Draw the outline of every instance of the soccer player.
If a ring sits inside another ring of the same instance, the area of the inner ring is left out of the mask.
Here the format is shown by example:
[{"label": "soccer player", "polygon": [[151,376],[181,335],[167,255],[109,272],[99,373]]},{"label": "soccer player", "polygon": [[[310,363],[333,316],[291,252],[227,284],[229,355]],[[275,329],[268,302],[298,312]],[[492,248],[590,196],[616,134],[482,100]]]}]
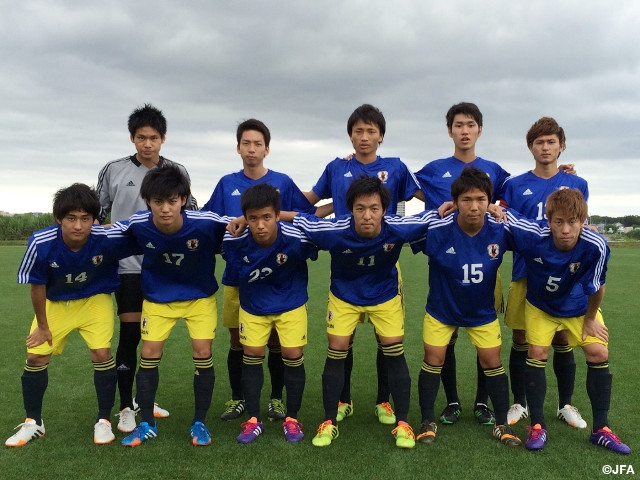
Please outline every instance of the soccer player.
[{"label": "soccer player", "polygon": [[27,358],[22,377],[23,400],[27,418],[19,427],[19,431],[4,442],[7,446],[18,447],[45,435],[42,411],[43,398],[48,384],[48,367],[52,354],[59,355],[63,352],[69,334],[74,330],[78,331],[89,348],[94,370],[94,381],[98,402],[98,412],[94,429],[94,444],[107,444],[115,439],[109,419],[114,405],[116,385],[116,366],[110,350],[114,327],[114,315],[111,294],[118,286],[118,259],[138,251],[134,245],[120,239],[109,237],[103,227],[93,224],[100,211],[100,204],[96,192],[84,184],[74,184],[57,192],[54,197],[53,212],[56,224],[36,232],[32,235],[18,272],[18,283],[31,284],[31,296],[35,317],[26,341]]},{"label": "soccer player", "polygon": [[178,320],[184,318],[192,341],[194,370],[193,385],[195,409],[191,430],[192,443],[196,446],[210,445],[211,441],[210,433],[205,424],[207,412],[210,406],[215,377],[211,351],[212,341],[215,337],[217,320],[216,293],[218,286],[215,276],[215,253],[219,250],[227,220],[213,213],[185,210],[190,193],[189,181],[178,166],[173,165],[150,170],[144,178],[139,193],[149,206],[151,211],[140,212],[132,216],[128,222],[116,223],[114,227],[133,237],[144,254],[141,276],[143,297],[141,329],[142,343],[140,365],[136,376],[138,400],[142,420],[130,435],[121,440],[123,445],[134,447],[149,439],[156,437],[158,432],[154,416],[154,402],[159,380],[159,367],[165,341]]},{"label": "soccer player", "polygon": [[504,253],[509,244],[505,227],[486,215],[493,193],[492,182],[486,173],[476,167],[466,167],[451,185],[451,197],[457,212],[431,223],[424,241],[412,244],[413,253],[420,251],[429,256],[429,289],[423,326],[424,358],[419,376],[419,397],[422,419],[418,441],[425,443],[435,443],[437,430],[434,409],[443,364],[451,337],[458,327],[465,327],[471,341],[475,347],[495,413],[493,436],[507,446],[519,446],[521,442],[507,423],[507,413],[509,404],[507,376],[500,359],[501,340],[500,327],[495,308],[494,293],[497,274]]},{"label": "soccer player", "polygon": [[517,219],[507,212],[507,217],[518,248],[526,264],[527,280],[525,311],[525,323],[526,339],[529,345],[525,371],[526,391],[531,423],[524,446],[530,450],[542,450],[548,439],[543,409],[546,390],[545,370],[549,347],[557,330],[563,326],[568,332],[570,347],[580,346],[583,350],[587,365],[586,386],[593,413],[593,424],[590,439],[591,443],[621,454],[628,454],[632,451],[612,432],[608,418],[611,397],[612,381],[608,358],[608,329],[604,323],[600,308],[605,292],[606,272],[610,251],[605,239],[598,233],[583,227],[587,217],[587,205],[581,192],[575,189],[561,189],[552,193],[546,200],[547,227],[541,227],[535,222]]},{"label": "soccer player", "polygon": [[[500,204],[506,208],[512,208],[529,219],[546,222],[545,205],[547,197],[557,189],[572,188],[580,190],[584,198],[588,200],[588,186],[585,180],[575,175],[567,174],[558,167],[558,158],[566,147],[566,139],[564,131],[552,117],[542,117],[533,124],[526,135],[527,145],[535,161],[534,169],[518,176],[511,177],[506,181],[502,190]],[[514,396],[514,402],[508,413],[508,421],[511,426],[528,417],[525,380],[526,359],[529,347],[525,335],[525,296],[527,289],[526,268],[524,260],[518,253],[514,253],[512,275],[505,316],[505,324],[512,329],[512,342],[509,365],[511,390]],[[557,417],[576,428],[586,428],[586,423],[571,401],[574,389],[576,365],[572,349],[568,344],[568,331],[563,329],[555,333],[552,343],[554,352],[553,365],[557,381],[559,399],[557,411]]]},{"label": "soccer player", "polygon": [[[349,159],[337,158],[328,164],[318,181],[306,195],[312,205],[322,199],[332,198],[334,212],[337,217],[351,213],[346,202],[346,193],[352,181],[361,176],[377,176],[391,193],[387,214],[396,214],[398,201],[410,200],[414,196],[424,201],[418,181],[402,161],[395,157],[382,157],[377,154],[377,149],[383,141],[386,131],[386,121],[381,111],[372,105],[364,104],[354,110],[347,122],[347,131],[356,154]],[[382,424],[396,424],[396,419],[389,401],[390,395],[384,362],[385,356],[380,342],[378,342],[376,365],[378,378],[378,391],[374,413]],[[338,411],[338,422],[353,414],[353,404],[351,396],[350,380],[353,363],[353,350],[351,341],[345,363],[345,375],[344,388],[340,396]],[[400,287],[402,282],[400,274]]]},{"label": "soccer player", "polygon": [[279,221],[280,207],[280,193],[274,186],[264,183],[247,188],[241,195],[241,208],[249,227],[239,238],[226,234],[223,247],[229,268],[235,271],[239,284],[240,311],[239,315],[240,337],[244,351],[243,359],[242,386],[250,419],[242,425],[243,431],[237,438],[238,442],[245,444],[254,441],[263,431],[260,410],[260,395],[263,384],[263,364],[266,344],[274,327],[277,331],[280,340],[284,367],[284,382],[287,392],[285,419],[283,425],[286,441],[298,442],[305,436],[297,419],[305,384],[303,347],[307,342],[307,290],[308,278],[307,259],[316,260],[318,250],[300,231]]},{"label": "soccer player", "polygon": [[[249,119],[239,124],[236,133],[238,154],[242,157],[243,170],[223,176],[216,186],[210,198],[202,209],[233,217],[239,217],[243,214],[240,201],[241,195],[247,188],[266,182],[279,190],[281,209],[311,213],[316,211],[290,177],[285,174],[271,170],[264,166],[264,159],[269,153],[271,134],[264,122],[254,119]],[[224,286],[223,303],[223,326],[229,329],[230,337],[230,346],[227,358],[228,375],[233,398],[225,403],[225,410],[220,417],[224,420],[231,420],[240,416],[245,410],[246,406],[242,387],[243,351],[239,336],[239,319],[240,306],[238,298],[238,287],[240,280],[236,268],[225,268],[222,280]],[[268,408],[268,419],[273,420],[284,420],[286,416],[285,406],[282,401],[284,382],[284,368],[278,336],[274,329],[268,343],[269,350],[268,365],[271,377],[271,393]]]},{"label": "soccer player", "polygon": [[[111,213],[111,222],[125,220],[138,211],[146,210],[147,206],[140,195],[140,186],[146,173],[151,169],[171,165],[177,165],[188,179],[187,171],[180,165],[165,158],[160,155],[161,146],[165,142],[167,127],[166,119],[161,111],[148,103],[130,113],[128,127],[130,138],[136,149],[136,153],[107,163],[100,171],[97,186],[101,207],[99,218],[100,223],[104,223],[109,213]],[[137,359],[137,348],[140,341],[140,325],[143,296],[140,284],[141,256],[132,256],[121,261],[119,269],[121,284],[115,293],[120,323],[120,330],[116,356],[120,401],[118,429],[123,432],[132,432],[136,425],[135,416],[137,405],[133,396],[133,385],[135,376]],[[169,416],[168,411],[156,405],[154,409],[155,416],[159,418]],[[186,208],[197,209],[195,199],[189,195]]]},{"label": "soccer player", "polygon": [[412,448],[415,444],[414,434],[407,420],[410,398],[411,381],[404,353],[404,317],[403,298],[399,288],[397,262],[404,243],[416,240],[424,236],[431,218],[437,216],[437,212],[428,212],[420,217],[385,216],[392,202],[392,195],[377,175],[355,180],[349,185],[345,200],[351,214],[332,220],[325,220],[302,214],[293,219],[294,226],[298,227],[321,249],[329,251],[331,256],[331,281],[327,314],[328,353],[322,377],[325,418],[312,442],[317,447],[329,446],[338,435],[338,403],[345,379],[345,369],[351,336],[362,314],[367,313],[380,341],[389,388],[395,407],[396,426],[391,433],[395,435],[396,445],[401,448]]},{"label": "soccer player", "polygon": [[[497,200],[499,188],[510,175],[495,162],[478,157],[475,152],[475,145],[482,133],[483,125],[483,115],[474,103],[463,102],[452,106],[446,114],[446,122],[448,133],[454,144],[454,154],[450,157],[431,161],[415,174],[424,192],[425,209],[438,209],[443,205],[447,206],[451,204],[451,185],[455,178],[459,177],[464,168],[472,166],[484,171],[491,179],[494,189],[489,198],[491,202]],[[457,330],[452,334],[450,343],[447,347],[441,378],[447,401],[447,405],[440,415],[440,421],[445,424],[452,424],[458,421],[462,411],[457,389],[455,346],[458,335]],[[487,406],[488,393],[482,366],[477,358],[477,390],[474,409],[474,415],[480,424],[492,425],[495,419],[493,413]],[[497,311],[502,312],[502,285],[498,274],[495,294]]]}]

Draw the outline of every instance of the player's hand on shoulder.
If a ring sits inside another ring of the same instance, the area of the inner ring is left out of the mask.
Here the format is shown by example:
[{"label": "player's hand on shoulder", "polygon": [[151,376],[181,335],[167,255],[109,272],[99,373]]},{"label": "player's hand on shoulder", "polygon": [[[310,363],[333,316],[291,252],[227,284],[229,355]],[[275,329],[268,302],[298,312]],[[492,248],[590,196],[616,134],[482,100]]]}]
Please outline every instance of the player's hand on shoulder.
[{"label": "player's hand on shoulder", "polygon": [[247,224],[246,220],[244,216],[241,216],[234,219],[227,225],[226,230],[234,236],[236,237],[240,235],[244,230],[246,228]]},{"label": "player's hand on shoulder", "polygon": [[577,171],[575,168],[575,164],[571,163],[572,164],[562,164],[558,166],[558,169],[568,174],[577,175]]},{"label": "player's hand on shoulder", "polygon": [[438,209],[438,215],[442,218],[454,212],[456,209],[452,201],[445,201]]},{"label": "player's hand on shoulder", "polygon": [[487,211],[493,216],[495,220],[499,222],[502,221],[507,224],[507,218],[503,208],[501,206],[494,204],[489,204]]}]

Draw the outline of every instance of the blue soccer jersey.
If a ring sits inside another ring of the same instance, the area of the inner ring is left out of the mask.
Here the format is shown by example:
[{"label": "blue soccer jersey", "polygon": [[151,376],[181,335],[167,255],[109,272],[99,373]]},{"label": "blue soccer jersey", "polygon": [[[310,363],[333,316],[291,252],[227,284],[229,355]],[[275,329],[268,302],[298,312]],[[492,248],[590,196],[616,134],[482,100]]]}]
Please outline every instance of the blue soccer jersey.
[{"label": "blue soccer jersey", "polygon": [[508,229],[512,232],[516,247],[525,260],[527,272],[527,300],[537,308],[555,317],[569,317],[582,316],[586,313],[589,295],[596,293],[606,280],[606,272],[610,251],[608,244],[600,234],[584,227],[574,248],[567,252],[562,252],[555,247],[550,228],[540,226],[536,222],[524,219],[507,210]]},{"label": "blue soccer jersey", "polygon": [[497,222],[487,213],[484,226],[476,235],[470,236],[461,230],[457,222],[457,212],[442,219],[432,222],[424,240],[412,243],[413,253],[422,252],[429,257],[429,291],[425,310],[440,322],[453,326],[474,327],[493,322],[496,318],[494,295],[497,273],[505,251],[511,248],[511,239],[504,225]]},{"label": "blue soccer jersey", "polygon": [[[580,190],[587,201],[589,195],[587,181],[578,176],[565,173],[561,171],[549,179],[543,179],[530,171],[521,175],[510,177],[505,183],[501,193],[500,205],[505,208],[512,208],[527,218],[538,221],[546,221],[546,199],[551,193],[564,188],[571,188]],[[514,253],[513,261],[512,276],[513,281],[526,276],[526,269],[525,262],[518,253]]]},{"label": "blue soccer jersey", "polygon": [[398,202],[408,200],[421,188],[416,178],[399,158],[390,157],[386,158],[378,156],[374,162],[367,164],[360,163],[355,157],[349,160],[337,158],[328,164],[320,178],[312,189],[315,194],[322,199],[332,198],[334,212],[336,217],[350,214],[346,201],[346,193],[352,181],[362,176],[376,176],[381,180],[385,187],[389,189],[392,195],[391,203],[387,211],[389,215],[396,214]]},{"label": "blue soccer jersey", "polygon": [[507,172],[495,162],[478,157],[471,162],[465,163],[452,156],[447,158],[435,160],[428,163],[419,171],[415,173],[425,195],[425,209],[438,209],[444,202],[451,201],[451,185],[454,179],[461,175],[463,168],[473,166],[487,173],[493,183],[494,195],[492,201],[496,201],[499,197],[499,192],[505,180],[509,177],[509,173]]},{"label": "blue soccer jersey", "polygon": [[412,242],[424,237],[430,222],[437,217],[437,212],[430,211],[419,215],[403,217],[387,216],[383,217],[381,234],[371,240],[360,236],[356,233],[352,215],[345,216],[334,219],[322,219],[308,215],[297,215],[294,219],[294,226],[302,230],[320,249],[329,251],[331,255],[331,280],[330,291],[339,299],[357,306],[371,306],[381,304],[394,298],[398,293],[398,274],[396,265],[404,243]]},{"label": "blue soccer jersey", "polygon": [[36,232],[30,237],[27,248],[18,271],[17,283],[45,285],[47,299],[53,301],[64,301],[85,298],[100,294],[114,292],[119,285],[118,260],[140,252],[135,242],[101,226],[93,225],[86,242],[80,250],[74,252],[64,243],[60,225],[54,225]]},{"label": "blue soccer jersey", "polygon": [[132,216],[128,222],[117,222],[114,227],[133,237],[144,254],[141,276],[143,295],[146,300],[158,303],[165,303],[203,298],[213,295],[219,289],[214,275],[215,271],[215,254],[220,248],[226,225],[230,219],[211,212],[186,210],[182,212],[183,224],[179,231],[171,235],[162,234],[153,223],[152,213],[148,211],[140,212]]},{"label": "blue soccer jersey", "polygon": [[[315,213],[316,207],[311,204],[290,177],[286,174],[270,170],[262,177],[254,180],[246,176],[243,170],[222,176],[210,198],[201,210],[214,212],[220,215],[225,215],[229,217],[240,217],[242,213],[240,198],[242,194],[247,188],[260,184],[266,183],[276,188],[280,194],[281,210],[309,213]],[[239,286],[239,280],[235,271],[225,268],[222,280],[222,284],[230,286]]]},{"label": "blue soccer jersey", "polygon": [[262,247],[255,242],[248,227],[239,238],[226,233],[223,244],[223,254],[229,267],[236,272],[239,279],[239,296],[241,308],[253,315],[267,315],[278,314],[299,308],[308,301],[307,287],[308,279],[307,259],[317,260],[317,248],[301,231],[287,224],[278,223],[278,236],[275,242],[268,247]]}]

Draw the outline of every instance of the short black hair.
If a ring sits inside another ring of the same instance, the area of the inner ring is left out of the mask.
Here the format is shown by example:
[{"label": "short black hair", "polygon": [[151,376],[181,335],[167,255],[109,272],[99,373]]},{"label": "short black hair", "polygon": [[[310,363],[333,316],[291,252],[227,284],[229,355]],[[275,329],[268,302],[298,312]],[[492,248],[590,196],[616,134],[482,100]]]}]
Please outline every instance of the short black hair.
[{"label": "short black hair", "polygon": [[372,105],[368,104],[363,104],[354,110],[348,119],[347,130],[351,138],[353,126],[359,121],[362,121],[367,124],[372,124],[378,127],[382,136],[384,136],[386,129],[386,121],[381,111]]},{"label": "short black hair", "polygon": [[[147,172],[142,182],[140,189],[140,196],[149,204],[152,198],[169,199],[175,196],[182,198],[187,198],[191,195],[189,181],[177,165],[167,165],[161,167],[153,168]],[[186,204],[182,209],[184,210]]]},{"label": "short black hair", "polygon": [[483,117],[481,112],[477,106],[473,103],[467,102],[462,102],[452,106],[448,111],[446,115],[446,122],[448,130],[451,130],[453,125],[453,121],[456,115],[461,114],[469,116],[473,118],[480,128],[483,126]]},{"label": "short black hair", "polygon": [[465,167],[459,176],[452,182],[451,189],[451,198],[456,202],[459,196],[475,188],[476,188],[487,194],[490,203],[491,202],[493,189],[492,181],[487,173],[475,167]]},{"label": "short black hair", "polygon": [[264,139],[265,146],[269,147],[271,136],[270,132],[268,128],[262,121],[255,119],[251,118],[242,122],[238,125],[236,135],[238,147],[240,143],[243,133],[250,130],[257,131],[263,135]]},{"label": "short black hair", "polygon": [[386,212],[391,202],[391,193],[388,188],[384,186],[381,180],[375,176],[364,176],[358,178],[351,183],[346,193],[346,201],[349,211],[353,211],[353,207],[358,197],[366,197],[378,194],[380,198],[382,208]]},{"label": "short black hair", "polygon": [[70,186],[59,190],[54,194],[53,209],[54,219],[61,220],[70,212],[76,210],[85,212],[90,215],[95,219],[99,218],[100,208],[100,203],[98,195],[94,189],[82,183],[75,183]]},{"label": "short black hair", "polygon": [[131,136],[133,137],[139,128],[149,127],[153,128],[159,132],[162,138],[166,137],[167,126],[167,122],[161,110],[158,109],[150,104],[143,104],[145,105],[134,110],[129,117],[128,122],[128,129]]},{"label": "short black hair", "polygon": [[276,214],[280,214],[280,191],[268,183],[261,183],[248,188],[241,194],[241,209],[244,216],[248,210],[261,209],[269,207],[273,208]]}]

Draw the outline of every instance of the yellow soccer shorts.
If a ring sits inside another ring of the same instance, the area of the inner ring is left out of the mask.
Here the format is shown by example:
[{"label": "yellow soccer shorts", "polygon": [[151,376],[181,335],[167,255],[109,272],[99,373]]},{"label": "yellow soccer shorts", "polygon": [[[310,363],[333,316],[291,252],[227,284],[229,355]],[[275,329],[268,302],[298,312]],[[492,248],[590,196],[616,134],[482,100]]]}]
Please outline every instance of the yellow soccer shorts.
[{"label": "yellow soccer shorts", "polygon": [[350,304],[339,299],[330,292],[326,319],[327,327],[327,333],[331,335],[342,336],[350,336],[353,332],[360,320],[362,314],[368,314],[370,321],[373,325],[377,334],[382,337],[395,337],[404,335],[403,297],[399,294],[389,301],[377,305],[367,306],[361,306]]},{"label": "yellow soccer shorts", "polygon": [[195,340],[207,339],[215,339],[217,320],[217,304],[215,294],[209,297],[191,300],[165,303],[156,303],[144,299],[141,322],[141,334],[142,340],[153,341],[165,341],[179,319],[184,318],[191,338]]},{"label": "yellow soccer shorts", "polygon": [[240,300],[239,302],[239,287],[235,286],[229,286],[225,285],[223,289],[223,296],[222,323],[223,327],[230,329],[239,328]]},{"label": "yellow soccer shorts", "polygon": [[[69,335],[73,330],[77,330],[91,350],[110,348],[114,330],[114,312],[112,296],[108,294],[98,294],[93,296],[76,300],[62,301],[46,301],[46,310],[48,325],[52,335],[52,347],[46,342],[36,347],[27,349],[28,353],[39,355],[60,355],[64,349]],[[37,321],[35,316],[31,326],[30,333],[36,329]]]},{"label": "yellow soccer shorts", "polygon": [[510,283],[506,307],[505,318],[505,325],[513,330],[525,330],[525,306],[527,286],[526,276],[519,279]]},{"label": "yellow soccer shorts", "polygon": [[244,345],[254,347],[266,346],[273,327],[277,330],[280,341],[281,347],[299,347],[307,344],[307,306],[306,304],[294,309],[278,314],[257,316],[251,314],[240,308],[239,330],[240,342]]},{"label": "yellow soccer shorts", "polygon": [[[580,347],[584,345],[598,343],[608,347],[608,343],[601,340],[595,337],[589,336],[583,342],[582,337],[582,332],[584,320],[584,316],[574,317],[555,317],[539,309],[531,304],[527,301],[525,305],[526,337],[528,343],[532,345],[542,346],[546,347],[551,345],[553,337],[558,329],[566,329],[568,332],[568,344],[571,348]],[[599,309],[596,317],[599,322],[604,325],[602,313]]]},{"label": "yellow soccer shorts", "polygon": [[[423,342],[428,345],[439,347],[444,347],[448,345],[452,335],[458,327],[446,324],[436,319],[428,313],[425,313],[423,324]],[[500,325],[497,317],[496,320],[484,325],[472,327],[465,327],[471,342],[476,348],[494,348],[502,345]]]}]

